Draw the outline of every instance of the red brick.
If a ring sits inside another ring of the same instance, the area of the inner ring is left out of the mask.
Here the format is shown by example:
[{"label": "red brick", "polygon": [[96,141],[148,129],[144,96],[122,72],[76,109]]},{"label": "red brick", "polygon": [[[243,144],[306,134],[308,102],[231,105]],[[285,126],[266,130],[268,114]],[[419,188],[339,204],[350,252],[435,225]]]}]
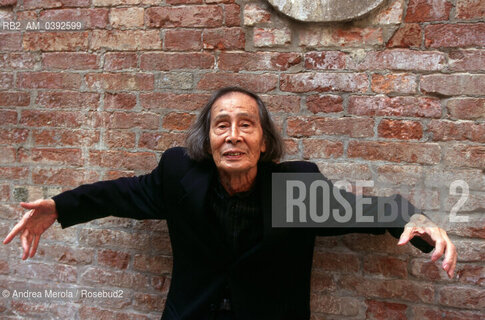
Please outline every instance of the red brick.
[{"label": "red brick", "polygon": [[128,311],[116,311],[108,310],[97,307],[86,305],[82,305],[79,309],[79,314],[80,318],[87,320],[101,320],[99,319],[108,320],[114,319],[119,320],[148,320],[152,318],[141,314],[135,313]]},{"label": "red brick", "polygon": [[407,9],[407,13],[405,18],[405,22],[422,22],[433,21],[448,20],[450,13],[453,6],[448,0],[410,0]]},{"label": "red brick", "polygon": [[230,27],[237,26],[241,26],[240,10],[241,12],[240,5],[236,4],[228,4],[224,6],[224,11],[225,17],[224,19],[225,25]]},{"label": "red brick", "polygon": [[375,274],[381,275],[387,277],[407,278],[407,261],[402,259],[389,256],[368,255],[364,257],[363,264],[363,269],[364,273]]},{"label": "red brick", "polygon": [[171,273],[172,267],[173,262],[171,257],[144,255],[140,254],[136,254],[134,257],[133,268],[134,270],[156,274],[158,275]]},{"label": "red brick", "polygon": [[480,145],[476,146],[472,145],[454,145],[449,147],[446,151],[444,156],[444,160],[445,164],[454,166],[459,167],[465,167],[478,168],[485,169],[485,147]]},{"label": "red brick", "polygon": [[28,138],[29,132],[28,130],[22,129],[13,128],[11,129],[0,129],[0,144],[12,145],[13,144],[21,144],[26,142]]},{"label": "red brick", "polygon": [[366,46],[383,45],[383,31],[381,27],[361,27],[339,28],[336,27],[332,28],[322,28],[319,26],[310,26],[305,28],[299,32],[299,46],[308,48],[323,47],[357,47]]},{"label": "red brick", "polygon": [[2,124],[17,124],[17,117],[18,119],[17,111],[11,110],[4,110],[0,109],[0,117],[2,120]]},{"label": "red brick", "polygon": [[424,52],[420,51],[405,49],[391,49],[393,50],[373,51],[367,53],[362,62],[356,63],[355,68],[359,70],[405,70],[428,71],[437,71],[442,70],[446,63],[446,59],[444,53],[433,51],[428,51]]},{"label": "red brick", "polygon": [[90,44],[90,49],[97,50],[101,49],[127,51],[142,50],[154,50],[163,48],[159,30],[93,30],[92,37]]},{"label": "red brick", "polygon": [[418,259],[413,259],[410,264],[410,274],[420,279],[431,281],[439,281],[449,279],[446,273],[441,267],[441,262],[433,262],[428,259],[424,260]]},{"label": "red brick", "polygon": [[257,3],[251,3],[245,4],[244,11],[244,18],[243,16],[245,26],[252,26],[265,23],[270,22],[271,16],[271,12],[267,10],[267,7]]},{"label": "red brick", "polygon": [[407,320],[408,318],[406,314],[406,309],[407,311],[408,306],[404,304],[394,303],[381,301],[371,300],[366,300],[367,307],[366,314],[366,319],[379,320],[385,320],[389,319],[398,320]]},{"label": "red brick", "polygon": [[126,269],[129,263],[131,257],[129,253],[118,251],[106,249],[104,250],[99,250],[97,257],[98,265],[103,266],[120,269]]},{"label": "red brick", "polygon": [[137,53],[114,52],[110,52],[105,54],[104,66],[103,69],[109,71],[114,71],[119,70],[137,68]]},{"label": "red brick", "polygon": [[169,4],[173,5],[186,4],[203,4],[204,0],[166,0],[166,3]]},{"label": "red brick", "polygon": [[[32,70],[36,66],[38,59],[38,55],[34,53],[26,52],[20,53],[8,53],[0,54],[0,66],[3,70],[8,69],[13,69],[18,70],[25,69]],[[4,49],[2,46],[2,50]]]},{"label": "red brick", "polygon": [[418,48],[421,46],[423,33],[422,29],[420,25],[416,23],[406,23],[399,28],[392,36],[386,45],[389,48],[405,48],[414,47]]},{"label": "red brick", "polygon": [[[67,304],[59,301],[61,298],[50,298],[54,301],[44,302],[39,302],[34,300],[30,300],[14,299],[11,305],[13,313],[26,319],[31,319],[30,316],[36,317],[34,316],[41,314],[45,317],[62,318],[74,318],[76,315],[76,309],[75,305],[71,304]],[[57,285],[58,290],[62,292],[66,289],[61,289]],[[7,320],[11,317],[6,317]],[[43,290],[38,290],[41,292]]]},{"label": "red brick", "polygon": [[475,24],[445,24],[429,25],[425,27],[425,43],[426,47],[436,48],[447,47],[472,47],[474,46],[481,47],[485,46],[485,23],[477,23]]},{"label": "red brick", "polygon": [[195,116],[194,114],[182,113],[177,113],[173,112],[175,113],[170,113],[164,116],[162,126],[164,129],[173,130],[187,130],[195,120]]},{"label": "red brick", "polygon": [[324,70],[337,69],[345,69],[347,64],[348,55],[346,53],[338,51],[325,51],[321,52],[312,52],[306,53],[304,58],[305,62],[305,68],[308,69]]},{"label": "red brick", "polygon": [[[152,254],[162,254],[171,255],[171,250],[169,237],[167,233],[159,233],[152,235],[142,232],[134,233],[122,230],[102,229],[81,229],[79,235],[79,243],[84,245],[103,248],[107,247],[111,249],[117,248],[121,248],[124,250],[132,249],[137,250],[142,253],[148,251]],[[157,243],[157,246],[153,247],[153,243]]]},{"label": "red brick", "polygon": [[93,54],[76,52],[77,53],[45,53],[42,57],[42,61],[44,68],[65,69],[85,70],[86,69],[98,69],[97,55]]},{"label": "red brick", "polygon": [[20,73],[17,73],[17,88],[30,88],[35,89],[39,88],[46,89],[79,89],[81,85],[82,80],[81,75],[72,73],[39,72],[24,72]]},{"label": "red brick", "polygon": [[126,93],[105,93],[104,101],[104,105],[105,109],[123,109],[127,110],[132,109],[136,106],[136,97],[134,94]]},{"label": "red brick", "polygon": [[394,139],[400,139],[404,140],[415,139],[420,140],[423,136],[423,129],[421,123],[416,121],[398,120],[382,119],[378,126],[378,136],[380,137]]},{"label": "red brick", "polygon": [[210,69],[214,68],[215,59],[213,55],[209,53],[195,52],[193,53],[144,53],[141,57],[141,69],[146,70],[159,70],[166,71],[178,69]]},{"label": "red brick", "polygon": [[349,290],[361,296],[368,297],[372,297],[390,299],[397,299],[407,301],[416,302],[433,303],[434,299],[434,287],[429,283],[397,279],[393,280],[369,279],[353,276],[342,277],[339,283],[342,289]]},{"label": "red brick", "polygon": [[70,51],[87,50],[89,41],[89,36],[88,32],[26,32],[23,36],[23,49],[31,51]]},{"label": "red brick", "polygon": [[129,7],[131,8],[111,8],[109,15],[109,19],[110,25],[116,28],[129,28],[144,27],[144,8]]},{"label": "red brick", "polygon": [[380,184],[409,185],[415,185],[419,183],[423,174],[423,166],[414,166],[392,165],[383,165],[378,167],[377,168],[377,183]]},{"label": "red brick", "polygon": [[298,141],[295,139],[284,139],[285,149],[285,155],[296,156],[298,156],[300,153],[300,149],[298,145]]},{"label": "red brick", "polygon": [[25,92],[3,91],[5,92],[0,92],[0,106],[6,107],[15,106],[28,106],[30,103],[30,94],[26,92]]},{"label": "red brick", "polygon": [[86,83],[88,88],[92,90],[107,90],[111,91],[120,90],[139,90],[148,91],[154,89],[154,75],[145,73],[132,73],[134,74],[126,73],[88,73],[86,76]]},{"label": "red brick", "polygon": [[251,53],[253,52],[221,52],[218,59],[218,65],[220,70],[225,70],[237,72],[243,70],[248,71],[275,70],[284,71],[299,64],[302,60],[301,55],[296,53],[259,52]]},{"label": "red brick", "polygon": [[0,163],[12,163],[16,162],[16,149],[9,146],[0,146]]},{"label": "red brick", "polygon": [[296,93],[317,91],[318,92],[338,91],[345,92],[363,92],[367,91],[368,85],[368,80],[366,74],[356,73],[358,74],[350,73],[301,73],[299,74],[282,74],[281,77],[280,89],[283,91],[298,92]]},{"label": "red brick", "polygon": [[470,320],[483,320],[483,312],[475,312],[463,310],[463,311],[450,310],[446,310],[442,307],[436,308],[426,306],[426,307],[422,306],[418,306],[413,308],[413,312],[416,319],[425,320],[437,320],[441,319],[446,320],[461,320],[465,319]]},{"label": "red brick", "polygon": [[348,148],[348,158],[361,158],[373,161],[378,160],[382,160],[394,162],[402,162],[426,164],[435,164],[440,162],[441,154],[441,147],[437,144],[389,142],[359,141],[350,141]]},{"label": "red brick", "polygon": [[90,0],[24,0],[23,3],[24,8],[29,9],[43,9],[48,8],[69,7],[85,7],[90,5]]},{"label": "red brick", "polygon": [[239,86],[255,92],[262,93],[268,92],[276,89],[278,82],[278,76],[274,74],[245,74],[223,73],[208,73],[203,75],[197,86],[198,89],[205,90],[216,90],[222,87],[231,86]]},{"label": "red brick", "polygon": [[144,293],[135,293],[133,304],[135,309],[149,311],[163,311],[165,306],[165,298],[161,296],[152,294]]},{"label": "red brick", "polygon": [[456,50],[458,51],[453,51],[449,53],[450,62],[449,60],[450,70],[457,71],[470,71],[475,72],[481,70],[485,70],[485,50]]},{"label": "red brick", "polygon": [[306,104],[308,110],[315,114],[319,112],[330,113],[343,111],[343,98],[339,96],[333,95],[311,95],[307,97]]},{"label": "red brick", "polygon": [[39,91],[37,97],[35,104],[47,108],[58,108],[73,109],[94,110],[98,108],[99,101],[100,95],[96,93],[92,93],[69,91]]},{"label": "red brick", "polygon": [[397,97],[375,96],[350,96],[349,101],[348,112],[352,114],[371,116],[396,116],[437,118],[441,116],[441,107],[439,99],[422,97]]},{"label": "red brick", "polygon": [[343,143],[339,141],[334,141],[319,139],[304,139],[303,142],[303,159],[320,158],[338,158],[342,156],[344,151]]},{"label": "red brick", "polygon": [[293,95],[262,95],[261,98],[265,104],[268,110],[273,113],[279,112],[292,113],[298,112],[300,109],[300,97]]},{"label": "red brick", "polygon": [[47,280],[51,281],[55,281],[65,283],[75,283],[77,276],[77,272],[75,267],[67,265],[53,264],[48,264],[30,261],[28,264],[22,263],[12,264],[10,265],[11,269],[10,276],[20,276],[25,279]]},{"label": "red brick", "polygon": [[32,127],[58,127],[77,128],[86,122],[86,116],[78,111],[49,111],[37,110],[22,110],[20,121],[20,124]]},{"label": "red brick", "polygon": [[466,20],[473,19],[477,19],[485,17],[485,0],[457,0],[456,7],[456,18]]},{"label": "red brick", "polygon": [[152,133],[144,132],[140,137],[139,144],[139,148],[158,151],[163,151],[169,148],[179,146],[183,146],[185,142],[185,138],[186,134],[184,133],[175,133],[171,132],[169,133],[165,132],[159,133]]},{"label": "red brick", "polygon": [[13,6],[17,4],[17,0],[0,0],[0,6],[3,7],[9,6]]},{"label": "red brick", "polygon": [[97,167],[104,167],[112,169],[139,170],[149,171],[154,168],[157,164],[156,158],[153,153],[145,152],[135,152],[135,153],[120,151],[90,151],[89,156],[89,160],[91,165]]},{"label": "red brick", "polygon": [[358,256],[351,254],[338,253],[324,252],[320,252],[316,251],[314,255],[313,262],[313,270],[334,271],[341,273],[355,273],[359,271],[360,267],[360,262]]},{"label": "red brick", "polygon": [[474,75],[466,74],[453,74],[449,75],[435,74],[433,75],[425,75],[421,77],[420,87],[422,92],[448,96],[461,95],[481,95],[485,90],[485,75],[479,74]]},{"label": "red brick", "polygon": [[0,48],[2,48],[2,51],[18,51],[22,50],[22,36],[20,33],[14,32],[10,32],[8,33],[1,33],[0,36]]},{"label": "red brick", "polygon": [[473,309],[482,310],[482,312],[485,307],[485,294],[482,289],[476,288],[465,288],[454,286],[447,286],[442,288],[439,292],[439,303],[443,305],[456,307]]},{"label": "red brick", "polygon": [[129,129],[138,127],[144,129],[155,130],[159,128],[160,116],[156,114],[151,113],[117,112],[107,112],[99,115],[99,117],[95,127],[102,127],[112,129]]},{"label": "red brick", "polygon": [[104,142],[106,146],[110,149],[124,148],[131,149],[135,148],[136,138],[136,134],[133,132],[128,132],[120,130],[110,130],[105,133]]},{"label": "red brick", "polygon": [[454,119],[477,120],[485,120],[485,99],[465,98],[458,98],[454,99],[450,99],[447,105],[447,109],[450,117]]},{"label": "red brick", "polygon": [[234,27],[235,28],[230,28],[208,29],[204,30],[203,35],[203,48],[207,50],[212,50],[216,49],[219,50],[231,50],[244,49],[245,45],[245,34],[243,29]]},{"label": "red brick", "polygon": [[[191,51],[189,50],[197,51],[202,49],[202,30],[184,29],[177,29],[175,30],[167,30],[165,33],[165,40],[164,44],[166,50],[181,51]],[[179,40],[183,39],[183,41]]]},{"label": "red brick", "polygon": [[291,43],[291,39],[292,37],[290,29],[286,28],[278,28],[280,29],[272,28],[253,28],[253,45],[256,47],[274,47],[283,46]]},{"label": "red brick", "polygon": [[317,270],[312,270],[311,277],[311,292],[322,292],[327,291],[327,292],[331,291],[335,291],[337,287],[332,275],[330,275],[326,272],[321,272]]},{"label": "red brick", "polygon": [[28,151],[24,151],[24,153],[20,155],[20,161],[24,163],[30,163],[45,164],[58,165],[77,166],[81,166],[83,162],[82,154],[80,149],[71,149],[63,148],[65,149],[57,148],[59,149],[49,148],[35,148]]},{"label": "red brick", "polygon": [[84,265],[92,263],[94,254],[94,250],[90,248],[75,248],[63,245],[45,244],[40,246],[36,254],[38,256],[48,260],[58,262],[63,264],[76,265]]},{"label": "red brick", "polygon": [[108,283],[112,286],[127,288],[138,289],[142,289],[148,285],[148,280],[146,276],[142,274],[132,272],[115,270],[109,270],[104,268],[94,267],[89,267],[80,277],[80,281],[82,284],[95,285],[104,284]]},{"label": "red brick", "polygon": [[355,298],[349,297],[341,297],[329,295],[322,295],[313,293],[311,294],[310,305],[312,312],[318,312],[328,314],[340,315],[347,316],[354,316],[358,314],[361,304],[359,300]]},{"label": "red brick", "polygon": [[43,10],[40,12],[39,19],[45,21],[78,21],[82,22],[84,28],[89,29],[96,28],[100,28],[104,29],[108,23],[108,16],[109,10],[97,8],[93,9],[82,9],[76,8],[74,9],[65,9]]},{"label": "red brick", "polygon": [[3,179],[14,180],[21,180],[27,177],[29,173],[29,169],[28,168],[18,167],[0,167],[0,175],[1,175]]},{"label": "red brick", "polygon": [[458,278],[460,282],[478,285],[484,286],[485,282],[485,266],[467,264],[462,266],[458,266],[457,274],[457,278]]},{"label": "red brick", "polygon": [[432,120],[428,125],[428,131],[432,133],[432,137],[433,141],[441,141],[464,140],[468,140],[478,142],[485,143],[485,124],[476,124],[472,122],[457,122],[437,120]]},{"label": "red brick", "polygon": [[305,118],[301,117],[297,118],[292,117],[287,120],[287,132],[288,136],[299,137],[326,135],[346,135],[352,137],[370,137],[374,135],[373,126],[374,128],[374,120],[367,118],[351,118],[347,117],[343,118],[335,118],[313,117]]},{"label": "red brick", "polygon": [[0,89],[10,89],[13,87],[14,79],[13,74],[8,73],[4,73],[0,72]]},{"label": "red brick", "polygon": [[96,172],[91,171],[87,171],[75,169],[34,169],[32,173],[32,179],[33,183],[38,184],[45,184],[67,186],[75,187],[81,184],[98,181],[100,177]]},{"label": "red brick", "polygon": [[145,14],[148,27],[155,28],[197,27],[208,28],[218,27],[222,26],[223,18],[223,13],[222,8],[216,5],[200,5],[198,6],[168,7],[153,7],[146,9]]},{"label": "red brick", "polygon": [[391,93],[406,94],[412,94],[416,92],[417,86],[417,80],[415,75],[409,74],[379,74],[375,73],[377,74],[372,74],[371,81],[371,87],[373,92],[379,93],[383,93],[387,94]]},{"label": "red brick", "polygon": [[140,94],[140,103],[142,108],[150,110],[158,110],[175,109],[179,110],[192,111],[201,109],[208,101],[211,96],[208,94],[184,94],[162,93],[155,92],[151,93],[144,93]]}]

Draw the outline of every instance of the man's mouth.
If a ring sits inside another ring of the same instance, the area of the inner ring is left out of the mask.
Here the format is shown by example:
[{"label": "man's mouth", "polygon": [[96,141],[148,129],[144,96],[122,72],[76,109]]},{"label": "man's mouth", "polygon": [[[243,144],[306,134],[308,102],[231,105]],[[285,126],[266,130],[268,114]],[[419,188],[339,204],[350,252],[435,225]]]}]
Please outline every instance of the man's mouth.
[{"label": "man's mouth", "polygon": [[239,156],[244,154],[241,152],[227,152],[223,154],[226,156]]}]

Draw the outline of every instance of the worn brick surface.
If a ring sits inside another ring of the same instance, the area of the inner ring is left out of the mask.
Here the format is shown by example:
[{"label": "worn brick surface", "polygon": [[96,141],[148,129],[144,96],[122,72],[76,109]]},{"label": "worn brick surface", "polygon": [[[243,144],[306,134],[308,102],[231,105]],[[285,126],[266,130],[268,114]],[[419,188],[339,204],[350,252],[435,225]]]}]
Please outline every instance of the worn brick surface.
[{"label": "worn brick surface", "polygon": [[[364,190],[366,194],[390,195],[398,190],[416,206],[442,222],[458,249],[457,277],[450,281],[438,262],[411,246],[397,246],[394,236],[361,234],[317,238],[311,282],[311,320],[382,319],[437,320],[483,319],[485,234],[480,218],[484,206],[485,132],[485,0],[388,0],[363,18],[341,23],[300,23],[281,14],[266,1],[234,0],[1,0],[0,20],[37,21],[82,21],[83,30],[0,31],[0,232],[5,235],[24,211],[17,202],[52,196],[81,184],[149,173],[157,164],[163,151],[174,146],[184,146],[187,130],[216,88],[237,85],[258,92],[271,113],[286,145],[286,160],[312,160],[330,180],[374,180],[375,187]],[[1,298],[0,309],[1,319],[160,319],[171,282],[172,254],[166,221],[138,220],[109,217],[62,231],[57,223],[42,236],[36,258],[19,262],[19,241],[0,247],[0,288],[107,288],[124,291],[123,299],[43,302]],[[448,223],[447,215],[461,196],[449,194],[451,181],[464,180],[471,191],[459,215],[469,216],[471,223]]]}]

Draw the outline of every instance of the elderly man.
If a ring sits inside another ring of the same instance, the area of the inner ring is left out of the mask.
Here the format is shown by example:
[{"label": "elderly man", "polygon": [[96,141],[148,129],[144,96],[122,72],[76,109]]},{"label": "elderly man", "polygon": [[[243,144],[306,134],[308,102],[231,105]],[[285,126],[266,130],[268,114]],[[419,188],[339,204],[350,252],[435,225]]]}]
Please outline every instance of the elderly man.
[{"label": "elderly man", "polygon": [[[164,153],[157,168],[147,175],[85,185],[58,195],[50,199],[20,204],[29,210],[8,235],[3,243],[8,243],[19,233],[23,249],[23,259],[34,256],[42,233],[57,219],[63,228],[109,215],[142,219],[167,219],[173,252],[173,265],[172,280],[162,319],[168,320],[185,319],[310,319],[310,277],[315,235],[336,235],[350,232],[385,233],[384,228],[311,228],[271,228],[271,175],[278,172],[319,172],[315,164],[301,161],[277,163],[283,152],[283,143],[261,99],[253,93],[240,88],[231,87],[217,91],[201,112],[187,139],[187,148],[172,148]],[[405,244],[417,235],[427,240],[413,243],[424,251],[432,249],[427,243],[436,246],[432,259],[436,260],[444,254],[443,267],[452,277],[456,262],[456,251],[445,232],[428,221],[430,228],[411,224],[404,229],[391,228],[390,233],[401,237],[398,244]],[[346,193],[347,198],[353,198],[352,194]]]}]

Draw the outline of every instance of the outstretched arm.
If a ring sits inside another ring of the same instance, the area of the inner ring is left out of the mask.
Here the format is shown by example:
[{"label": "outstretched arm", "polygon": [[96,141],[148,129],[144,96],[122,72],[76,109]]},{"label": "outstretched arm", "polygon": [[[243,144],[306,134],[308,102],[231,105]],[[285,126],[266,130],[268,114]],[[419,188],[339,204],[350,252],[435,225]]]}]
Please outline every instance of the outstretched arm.
[{"label": "outstretched arm", "polygon": [[416,236],[419,236],[435,248],[431,258],[433,262],[437,260],[444,255],[442,267],[448,274],[449,278],[453,277],[457,259],[457,253],[456,248],[449,238],[445,230],[442,229],[425,216],[420,214],[416,214],[411,217],[410,222],[406,224],[404,230],[399,239],[398,245],[403,245],[407,243]]},{"label": "outstretched arm", "polygon": [[40,237],[56,220],[58,216],[54,200],[50,199],[41,199],[27,203],[23,202],[19,204],[26,209],[30,209],[14,227],[3,241],[4,244],[8,244],[18,234],[20,234],[21,243],[23,250],[23,254],[22,259],[24,260],[35,255],[39,243]]}]

